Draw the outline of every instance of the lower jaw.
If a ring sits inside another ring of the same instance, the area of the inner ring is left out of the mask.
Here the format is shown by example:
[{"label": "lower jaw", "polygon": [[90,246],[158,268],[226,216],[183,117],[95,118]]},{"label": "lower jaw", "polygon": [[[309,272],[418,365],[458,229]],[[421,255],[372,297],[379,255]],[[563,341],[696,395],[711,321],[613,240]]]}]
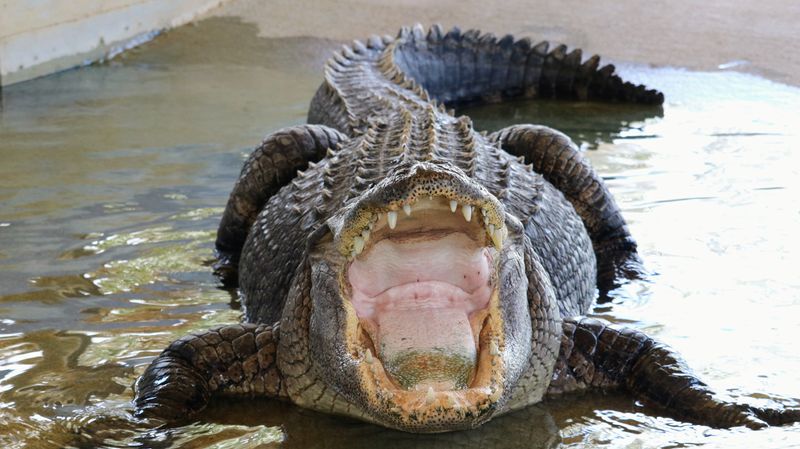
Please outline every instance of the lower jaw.
[{"label": "lower jaw", "polygon": [[[484,423],[497,414],[502,394],[499,382],[495,381],[486,386],[469,388],[462,390],[440,391],[427,391],[389,390],[377,391],[370,395],[367,402],[362,408],[363,416],[381,425],[405,431],[429,433],[459,430],[473,428]],[[380,382],[375,381],[375,385],[380,389]]]},{"label": "lower jaw", "polygon": [[464,390],[470,386],[475,377],[480,347],[480,333],[485,324],[486,310],[475,311],[469,314],[458,308],[439,307],[431,309],[413,309],[385,311],[375,321],[363,319],[359,321],[366,335],[362,335],[362,341],[382,363],[388,379],[395,389],[426,391],[430,388],[436,391]]},{"label": "lower jaw", "polygon": [[[476,347],[477,359],[471,374],[461,388],[450,388],[462,386],[450,381],[436,385],[433,379],[417,383],[410,389],[396,378],[391,366],[387,367],[379,357],[371,340],[363,331],[358,340],[358,366],[367,398],[368,408],[373,411],[378,410],[383,417],[379,420],[381,424],[405,430],[424,431],[444,431],[472,427],[487,420],[493,415],[502,396],[504,383],[502,379],[504,365],[500,349],[503,345],[501,327],[496,314],[487,309],[482,311]],[[437,424],[432,428],[424,427],[431,423]],[[493,297],[496,306],[496,293]]]}]

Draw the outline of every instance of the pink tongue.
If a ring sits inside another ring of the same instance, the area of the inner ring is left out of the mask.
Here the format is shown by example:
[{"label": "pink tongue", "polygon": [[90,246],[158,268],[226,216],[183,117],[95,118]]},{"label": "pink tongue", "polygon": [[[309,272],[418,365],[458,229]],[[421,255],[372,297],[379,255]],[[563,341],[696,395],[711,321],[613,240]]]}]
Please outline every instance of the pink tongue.
[{"label": "pink tongue", "polygon": [[402,386],[407,389],[426,389],[431,387],[435,390],[449,390],[466,388],[470,376],[474,368],[477,357],[475,343],[467,314],[463,309],[443,307],[441,308],[419,308],[383,310],[376,316],[378,353],[388,373]]}]

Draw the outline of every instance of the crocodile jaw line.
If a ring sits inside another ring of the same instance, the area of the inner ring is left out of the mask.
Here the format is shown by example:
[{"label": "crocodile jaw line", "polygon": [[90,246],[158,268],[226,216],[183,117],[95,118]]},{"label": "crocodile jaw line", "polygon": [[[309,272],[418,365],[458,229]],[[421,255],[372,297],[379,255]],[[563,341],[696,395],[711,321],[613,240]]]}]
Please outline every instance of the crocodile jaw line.
[{"label": "crocodile jaw line", "polygon": [[463,419],[480,416],[492,409],[502,395],[503,365],[502,352],[504,345],[496,273],[498,255],[507,234],[505,227],[491,224],[486,209],[441,197],[432,197],[405,204],[385,213],[375,212],[375,217],[354,241],[354,248],[342,273],[342,286],[348,311],[356,317],[357,327],[347,333],[352,356],[362,376],[362,384],[371,402],[396,418],[421,419],[445,412]]}]

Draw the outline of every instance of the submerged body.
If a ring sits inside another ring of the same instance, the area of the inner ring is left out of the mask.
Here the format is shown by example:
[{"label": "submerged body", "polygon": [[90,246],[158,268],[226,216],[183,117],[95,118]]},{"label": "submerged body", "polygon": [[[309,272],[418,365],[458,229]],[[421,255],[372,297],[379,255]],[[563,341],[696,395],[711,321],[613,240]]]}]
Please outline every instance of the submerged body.
[{"label": "submerged body", "polygon": [[564,46],[554,48],[479,33],[415,28],[402,30],[396,39],[375,37],[347,46],[326,65],[325,81],[311,103],[308,125],[279,131],[268,137],[247,161],[228,203],[217,237],[218,271],[226,282],[239,281],[247,324],[224,327],[175,341],[147,370],[137,385],[137,410],[171,420],[199,412],[213,395],[265,396],[287,399],[303,407],[355,417],[406,431],[433,432],[472,428],[501,414],[541,401],[543,397],[586,388],[621,388],[687,419],[711,425],[756,427],[798,419],[797,411],[753,408],[720,399],[691,374],[675,354],[643,334],[583,318],[598,293],[611,288],[620,277],[637,277],[641,272],[635,244],[610,194],[567,137],[546,127],[515,125],[488,136],[475,132],[468,118],[449,114],[441,104],[520,97],[662,103],[661,93],[620,81],[610,65],[598,70],[597,56],[582,63],[580,50],[567,54]]}]

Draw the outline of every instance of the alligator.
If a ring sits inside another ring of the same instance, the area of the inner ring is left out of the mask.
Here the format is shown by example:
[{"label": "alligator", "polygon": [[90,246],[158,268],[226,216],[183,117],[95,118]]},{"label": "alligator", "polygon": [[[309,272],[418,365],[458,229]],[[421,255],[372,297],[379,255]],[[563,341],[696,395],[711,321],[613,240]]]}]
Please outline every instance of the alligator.
[{"label": "alligator", "polygon": [[342,415],[409,432],[441,432],[473,428],[497,416],[570,392],[600,389],[625,391],[657,412],[713,427],[762,427],[800,420],[800,410],[776,405],[760,407],[740,403],[714,391],[694,374],[676,352],[640,331],[586,317],[598,294],[646,274],[628,227],[605,184],[568,136],[545,126],[515,125],[490,134],[477,132],[467,116],[458,116],[445,106],[510,99],[558,99],[663,104],[663,93],[621,80],[612,64],[600,68],[598,55],[583,61],[581,50],[489,34],[416,26],[402,29],[395,38],[375,36],[346,45],[326,63],[323,82],[311,101],[307,124],[283,129],[268,136],[247,159],[224,210],[216,239],[217,273],[225,284],[239,286],[245,322],[188,335],[173,342],[146,369],[134,388],[136,415],[173,423],[197,416],[214,397],[274,398],[319,411]]}]

